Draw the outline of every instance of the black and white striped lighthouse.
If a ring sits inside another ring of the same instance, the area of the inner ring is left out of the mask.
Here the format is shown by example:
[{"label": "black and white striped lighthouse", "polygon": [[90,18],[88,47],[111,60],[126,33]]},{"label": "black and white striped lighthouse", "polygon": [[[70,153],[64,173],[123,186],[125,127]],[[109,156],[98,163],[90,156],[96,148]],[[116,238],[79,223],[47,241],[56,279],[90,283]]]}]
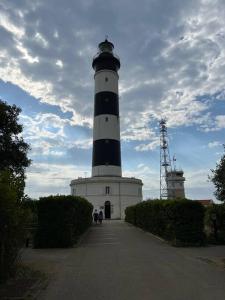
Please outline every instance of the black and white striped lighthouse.
[{"label": "black and white striped lighthouse", "polygon": [[95,83],[94,112],[93,137],[92,172],[92,176],[83,178],[79,177],[71,181],[70,186],[72,195],[84,197],[93,205],[93,208],[103,212],[105,219],[124,219],[126,207],[142,202],[142,180],[132,177],[122,177],[121,164],[120,130],[119,107],[118,84],[118,71],[120,67],[120,59],[113,53],[114,45],[106,39],[106,40],[98,45],[99,51],[93,60],[92,66],[95,71],[94,79]]},{"label": "black and white striped lighthouse", "polygon": [[99,51],[96,55],[93,60],[92,66],[95,71],[94,79],[95,81],[94,115],[93,138],[92,170],[92,176],[122,176],[121,167],[120,129],[119,114],[118,78],[119,80],[118,72],[120,65],[120,60],[113,52],[114,45],[106,39],[105,41],[99,44]]}]

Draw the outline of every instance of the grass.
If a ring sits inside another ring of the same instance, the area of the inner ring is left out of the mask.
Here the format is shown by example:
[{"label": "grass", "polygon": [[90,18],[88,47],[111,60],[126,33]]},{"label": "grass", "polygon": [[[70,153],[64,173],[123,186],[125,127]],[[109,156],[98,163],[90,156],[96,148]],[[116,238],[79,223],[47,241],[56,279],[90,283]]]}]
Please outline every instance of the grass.
[{"label": "grass", "polygon": [[42,289],[46,287],[48,280],[47,275],[39,271],[35,270],[30,267],[25,265],[20,264],[17,266],[17,270],[14,277],[9,279],[6,283],[0,285],[0,299],[5,300],[32,300],[37,299],[38,295]]}]

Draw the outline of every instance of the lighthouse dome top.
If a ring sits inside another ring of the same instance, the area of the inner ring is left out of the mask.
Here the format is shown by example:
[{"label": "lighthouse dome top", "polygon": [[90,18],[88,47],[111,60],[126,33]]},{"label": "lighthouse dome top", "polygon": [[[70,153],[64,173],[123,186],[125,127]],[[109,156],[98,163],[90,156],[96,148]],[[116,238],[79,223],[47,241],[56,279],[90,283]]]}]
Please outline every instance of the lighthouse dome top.
[{"label": "lighthouse dome top", "polygon": [[109,42],[106,38],[105,41],[100,43],[98,46],[101,53],[102,52],[108,52],[112,53],[112,52],[114,48],[114,47],[113,43]]},{"label": "lighthouse dome top", "polygon": [[92,65],[93,69],[97,72],[101,70],[107,70],[118,71],[120,67],[120,60],[118,56],[114,53],[113,54],[114,45],[106,39],[98,45],[99,49],[99,52],[94,56]]}]

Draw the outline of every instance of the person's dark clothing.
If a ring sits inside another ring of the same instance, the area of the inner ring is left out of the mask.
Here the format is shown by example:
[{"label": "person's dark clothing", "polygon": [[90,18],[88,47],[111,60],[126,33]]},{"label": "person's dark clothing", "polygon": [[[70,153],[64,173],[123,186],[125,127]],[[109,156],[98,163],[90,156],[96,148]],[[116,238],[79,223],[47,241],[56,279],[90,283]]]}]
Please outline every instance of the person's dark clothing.
[{"label": "person's dark clothing", "polygon": [[103,219],[103,214],[101,210],[99,213],[99,215],[98,219],[100,224],[101,224]]},{"label": "person's dark clothing", "polygon": [[94,212],[93,216],[94,218],[94,222],[97,223],[98,219],[99,216],[97,212]]}]

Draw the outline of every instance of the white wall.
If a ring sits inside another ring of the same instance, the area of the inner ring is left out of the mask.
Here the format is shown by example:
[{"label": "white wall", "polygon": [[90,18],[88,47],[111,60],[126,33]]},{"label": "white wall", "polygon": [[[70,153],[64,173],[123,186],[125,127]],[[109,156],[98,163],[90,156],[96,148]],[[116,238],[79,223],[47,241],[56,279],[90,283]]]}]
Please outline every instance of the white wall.
[{"label": "white wall", "polygon": [[[120,132],[119,119],[117,116],[108,114],[103,114],[101,115],[95,116],[94,121],[93,140],[105,139],[109,139],[120,140]],[[107,117],[107,122],[106,120]]]},{"label": "white wall", "polygon": [[[124,211],[127,206],[133,205],[142,201],[142,184],[140,180],[133,179],[133,183],[131,178],[128,179],[128,183],[124,178],[121,178],[116,181],[115,178],[106,180],[106,177],[100,177],[102,178],[96,179],[92,182],[89,178],[80,180],[73,180],[71,184],[71,195],[81,196],[85,198],[92,203],[95,209],[99,210],[104,207],[105,201],[110,201],[112,210],[111,213],[111,219],[120,219],[125,217]],[[110,186],[110,193],[106,195],[105,187]],[[73,192],[75,188],[75,193]]]},{"label": "white wall", "polygon": [[98,166],[92,167],[92,176],[121,176],[122,174],[121,167],[117,166],[107,165],[100,165],[102,166]]},{"label": "white wall", "polygon": [[[113,92],[117,94],[118,94],[118,75],[116,72],[108,70],[104,70],[96,72],[94,77],[95,79],[95,93],[101,92],[104,91]],[[106,79],[107,76],[108,81],[104,80]]]}]

